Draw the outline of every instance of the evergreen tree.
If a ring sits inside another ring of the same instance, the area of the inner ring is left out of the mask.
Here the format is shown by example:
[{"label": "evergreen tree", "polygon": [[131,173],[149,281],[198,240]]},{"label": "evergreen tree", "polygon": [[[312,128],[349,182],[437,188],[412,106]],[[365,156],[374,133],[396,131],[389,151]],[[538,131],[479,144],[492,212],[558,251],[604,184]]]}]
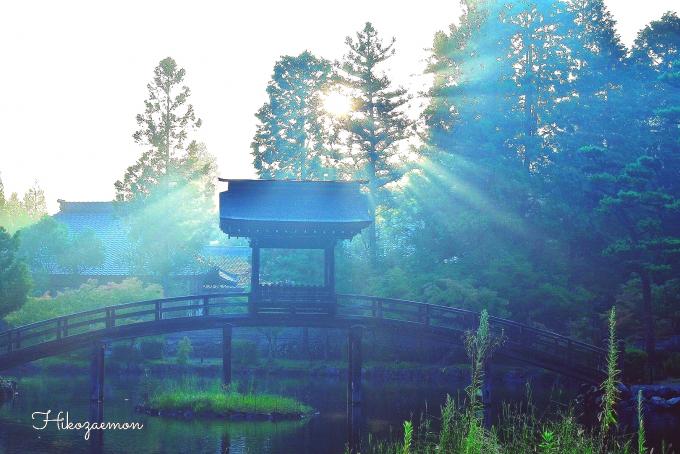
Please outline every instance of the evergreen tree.
[{"label": "evergreen tree", "polygon": [[190,270],[200,248],[206,244],[213,226],[214,200],[215,159],[207,151],[204,145],[192,139],[191,133],[201,126],[201,120],[197,118],[192,105],[188,103],[191,90],[184,84],[185,70],[178,67],[173,58],[166,58],[155,68],[153,81],[148,86],[149,97],[145,102],[145,112],[136,116],[140,128],[132,135],[136,141],[147,148],[135,164],[128,168],[123,179],[115,183],[117,201],[122,202],[119,206],[129,228],[129,236],[133,245],[130,261],[137,272],[153,274],[162,280],[167,292],[170,286],[169,277],[174,273]]},{"label": "evergreen tree", "polygon": [[0,177],[0,213],[5,209],[6,201],[4,190],[4,184],[2,181],[1,175]]},{"label": "evergreen tree", "polygon": [[604,219],[604,229],[609,242],[606,252],[627,265],[624,271],[636,273],[640,277],[641,311],[644,328],[645,348],[652,373],[655,363],[655,320],[653,304],[653,286],[677,275],[680,264],[680,166],[679,150],[680,102],[675,61],[680,50],[680,19],[674,13],[667,13],[658,21],[653,22],[639,33],[630,59],[635,80],[628,83],[630,96],[637,100],[636,121],[628,122],[627,146],[632,151],[617,161],[615,156],[610,156],[605,169],[595,176],[603,194],[600,203],[603,212],[609,216]]},{"label": "evergreen tree", "polygon": [[334,176],[333,160],[327,141],[327,132],[324,124],[321,103],[323,92],[327,91],[332,78],[332,67],[330,62],[306,51],[297,56],[284,56],[275,64],[272,78],[267,87],[268,100],[256,114],[259,124],[251,146],[254,165],[260,178],[309,179],[328,179]]},{"label": "evergreen tree", "polygon": [[[625,51],[618,38],[610,15],[600,0],[494,2],[466,0],[460,22],[436,36],[428,70],[434,76],[430,104],[425,112],[431,172],[425,174],[431,185],[450,189],[438,209],[440,216],[423,213],[415,217],[425,223],[445,223],[449,225],[437,228],[446,238],[432,251],[435,258],[441,252],[467,266],[478,286],[483,283],[511,301],[510,311],[553,324],[555,319],[574,319],[594,296],[587,289],[615,288],[617,282],[601,271],[610,264],[600,255],[607,242],[597,234],[596,218],[590,214],[599,205],[600,193],[589,192],[585,170],[598,150],[621,154],[627,140],[622,134],[629,126],[622,119],[631,109],[620,108],[630,103],[621,87],[628,74],[623,61]],[[509,286],[505,282],[508,275],[516,276]],[[494,250],[485,257],[481,250]],[[433,204],[428,200],[420,206]]]},{"label": "evergreen tree", "polygon": [[39,219],[47,214],[46,202],[44,192],[38,185],[37,180],[32,187],[23,195],[23,206],[28,216],[33,219]]},{"label": "evergreen tree", "polygon": [[11,235],[2,227],[0,227],[0,318],[20,308],[26,301],[28,293],[30,289],[31,283],[26,265],[17,254],[19,245],[19,239],[17,234]]},{"label": "evergreen tree", "polygon": [[148,148],[133,166],[128,168],[123,179],[115,183],[117,201],[128,201],[148,196],[152,190],[162,186],[167,191],[171,185],[183,181],[182,168],[183,161],[189,151],[198,147],[195,141],[189,141],[189,133],[201,127],[201,120],[197,119],[192,105],[187,103],[191,93],[189,87],[183,84],[186,71],[178,67],[174,59],[169,57],[162,60],[154,70],[154,79],[147,85],[148,98],[145,102],[145,111],[135,117],[140,128],[132,135],[137,143]]},{"label": "evergreen tree", "polygon": [[606,239],[599,235],[598,217],[592,215],[599,205],[599,200],[602,195],[597,186],[592,184],[590,176],[609,166],[609,171],[622,168],[622,164],[631,153],[629,132],[636,116],[635,104],[630,102],[632,73],[625,60],[626,51],[615,31],[615,23],[602,0],[571,0],[563,4],[569,14],[560,15],[565,20],[559,24],[569,55],[568,92],[560,99],[558,117],[561,131],[555,139],[556,153],[552,154],[551,165],[542,170],[541,178],[535,182],[536,192],[542,194],[541,223],[550,237],[559,238],[565,246],[564,250],[572,280],[581,283],[602,299],[613,300],[619,280],[610,260],[602,256],[602,251],[606,246]]},{"label": "evergreen tree", "polygon": [[[351,90],[353,101],[353,110],[344,122],[343,127],[348,134],[348,159],[351,163],[350,173],[355,177],[367,179],[370,195],[371,209],[375,215],[376,208],[383,200],[382,193],[385,186],[400,179],[406,170],[399,147],[411,134],[411,122],[405,114],[403,109],[409,98],[405,89],[400,87],[394,88],[387,75],[381,71],[380,66],[395,54],[394,37],[388,44],[384,43],[371,23],[367,22],[362,30],[356,34],[356,38],[347,37],[345,41],[350,50],[344,57],[341,67],[342,84]],[[369,249],[373,262],[377,256],[377,238],[375,222],[370,228],[369,237]]]},{"label": "evergreen tree", "polygon": [[4,188],[0,179],[0,226],[4,227],[9,233],[14,233],[23,228],[36,222],[47,214],[44,191],[39,186],[37,182],[20,197],[18,193],[14,192],[10,195],[9,199],[5,199]]}]

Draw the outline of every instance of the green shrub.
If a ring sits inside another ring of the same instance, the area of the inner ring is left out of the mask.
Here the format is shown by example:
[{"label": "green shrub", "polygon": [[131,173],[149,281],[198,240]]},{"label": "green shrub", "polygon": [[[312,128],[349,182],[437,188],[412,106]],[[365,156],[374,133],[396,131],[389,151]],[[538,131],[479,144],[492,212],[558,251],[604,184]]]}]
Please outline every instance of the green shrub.
[{"label": "green shrub", "polygon": [[139,350],[143,359],[151,360],[162,359],[163,355],[163,351],[165,343],[163,339],[157,339],[152,338],[148,339],[145,339],[140,342]]},{"label": "green shrub", "polygon": [[221,341],[215,342],[202,342],[197,344],[193,346],[193,351],[196,357],[207,358],[221,358],[223,349]]},{"label": "green shrub", "polygon": [[232,345],[233,351],[232,350],[233,356],[232,357],[235,362],[241,364],[253,364],[257,363],[258,357],[258,350],[257,345],[255,342],[244,340],[240,340],[238,341],[234,341]]},{"label": "green shrub", "polygon": [[60,292],[54,297],[45,296],[28,298],[24,306],[6,316],[5,320],[11,325],[18,326],[60,316],[116,304],[153,299],[162,297],[162,288],[155,284],[146,285],[137,278],[128,278],[119,283],[110,283],[101,285],[95,280],[90,280],[76,289],[71,289]]},{"label": "green shrub", "polygon": [[663,367],[666,374],[671,377],[680,377],[680,352],[673,352],[663,363]]},{"label": "green shrub", "polygon": [[624,359],[624,381],[631,382],[639,382],[645,379],[645,371],[647,360],[647,354],[643,350],[632,348],[630,348],[625,350]]},{"label": "green shrub", "polygon": [[130,364],[133,363],[141,361],[141,355],[139,351],[134,344],[126,343],[117,343],[112,346],[110,360],[117,362]]},{"label": "green shrub", "polygon": [[186,335],[178,342],[177,355],[177,363],[181,365],[185,365],[188,361],[189,358],[193,351],[193,347],[190,339]]}]

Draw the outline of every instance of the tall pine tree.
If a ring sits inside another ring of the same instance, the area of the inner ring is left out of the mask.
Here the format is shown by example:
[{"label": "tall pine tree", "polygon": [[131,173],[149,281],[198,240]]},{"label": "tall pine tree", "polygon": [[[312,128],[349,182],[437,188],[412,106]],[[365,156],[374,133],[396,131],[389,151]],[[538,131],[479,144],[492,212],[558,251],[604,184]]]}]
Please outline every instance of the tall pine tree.
[{"label": "tall pine tree", "polygon": [[145,148],[137,162],[128,168],[123,179],[115,182],[116,198],[129,228],[129,234],[133,247],[130,256],[131,265],[139,272],[156,276],[164,285],[166,291],[172,291],[169,276],[191,268],[195,263],[195,257],[206,243],[213,228],[215,160],[206,150],[205,146],[194,139],[191,134],[202,125],[189,101],[191,91],[184,83],[186,72],[170,57],[162,60],[154,70],[153,81],[147,85],[148,91],[144,113],[137,115],[138,130],[133,134],[134,140]]},{"label": "tall pine tree", "polygon": [[120,201],[130,201],[148,196],[152,191],[159,188],[168,191],[171,185],[183,180],[183,172],[187,171],[185,163],[187,157],[191,152],[196,153],[199,147],[195,140],[189,140],[189,134],[200,127],[202,122],[196,116],[192,104],[187,103],[191,93],[188,86],[184,85],[185,69],[178,66],[174,59],[169,57],[160,61],[154,72],[153,81],[147,85],[148,97],[145,101],[145,111],[137,115],[136,120],[140,129],[133,134],[135,142],[147,148],[134,165],[128,167],[123,179],[115,182],[116,199]]},{"label": "tall pine tree", "polygon": [[[391,81],[381,68],[395,53],[394,38],[385,44],[371,23],[367,22],[362,30],[356,33],[356,37],[346,37],[346,43],[350,51],[344,56],[341,66],[341,84],[349,88],[352,98],[353,110],[344,121],[342,127],[347,133],[347,146],[348,154],[345,161],[350,163],[350,174],[356,178],[365,178],[368,182],[371,210],[375,215],[377,206],[384,201],[384,189],[387,184],[394,182],[402,177],[406,169],[400,146],[412,134],[411,123],[404,112],[404,108],[409,99],[406,90],[400,87],[393,87]],[[369,252],[373,263],[377,260],[377,234],[376,223],[372,223],[369,233]]]},{"label": "tall pine tree", "polygon": [[330,62],[306,51],[297,56],[284,56],[275,64],[272,78],[267,87],[268,100],[259,110],[256,115],[259,122],[256,133],[251,146],[254,165],[260,178],[311,179],[332,179],[335,175],[334,157],[327,139],[328,132],[324,124],[322,105],[322,96],[331,83],[333,72]]}]

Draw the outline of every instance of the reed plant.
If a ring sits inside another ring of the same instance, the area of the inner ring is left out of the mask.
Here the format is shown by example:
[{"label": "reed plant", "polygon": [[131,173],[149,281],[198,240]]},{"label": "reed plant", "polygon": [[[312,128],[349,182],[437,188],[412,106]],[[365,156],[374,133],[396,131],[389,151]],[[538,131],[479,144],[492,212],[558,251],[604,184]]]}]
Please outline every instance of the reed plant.
[{"label": "reed plant", "polygon": [[[484,382],[484,364],[502,341],[502,336],[494,338],[489,330],[487,313],[482,313],[477,331],[467,335],[466,344],[471,361],[471,385],[466,389],[465,400],[461,403],[448,396],[441,410],[438,433],[431,430],[433,417],[421,418],[420,430],[414,430],[411,422],[406,425],[403,439],[398,441],[371,441],[360,452],[375,454],[475,454],[498,453],[517,454],[530,453],[553,454],[627,454],[634,451],[632,437],[617,434],[614,428],[618,422],[615,407],[618,398],[619,372],[617,368],[619,354],[616,339],[616,312],[613,308],[608,315],[609,337],[607,360],[607,376],[601,385],[602,399],[602,408],[599,425],[591,429],[580,424],[571,409],[543,418],[538,417],[529,392],[525,402],[512,405],[504,404],[498,422],[492,427],[485,427],[481,414],[484,408],[480,398]],[[637,437],[638,454],[646,453],[646,443],[642,418],[642,401],[638,394],[638,417],[640,422]]]}]

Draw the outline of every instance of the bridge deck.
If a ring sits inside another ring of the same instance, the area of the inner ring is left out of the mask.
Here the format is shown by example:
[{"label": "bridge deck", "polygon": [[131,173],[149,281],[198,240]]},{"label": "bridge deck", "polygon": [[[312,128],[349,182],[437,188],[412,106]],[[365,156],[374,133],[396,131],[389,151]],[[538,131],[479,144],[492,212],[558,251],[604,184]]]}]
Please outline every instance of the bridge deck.
[{"label": "bridge deck", "polygon": [[[62,353],[85,346],[96,340],[111,340],[180,331],[216,328],[229,324],[236,326],[272,326],[346,328],[359,324],[374,328],[397,330],[405,335],[431,336],[460,344],[464,332],[476,329],[480,314],[462,309],[396,299],[344,294],[336,295],[335,313],[321,313],[288,304],[270,313],[248,313],[248,293],[230,293],[226,294],[195,295],[129,303],[72,314],[19,327],[0,333],[0,370],[37,359]],[[606,350],[551,332],[534,328],[506,319],[490,317],[490,327],[494,332],[503,333],[505,340],[498,355],[547,369],[588,382],[599,384],[604,377]]]}]

